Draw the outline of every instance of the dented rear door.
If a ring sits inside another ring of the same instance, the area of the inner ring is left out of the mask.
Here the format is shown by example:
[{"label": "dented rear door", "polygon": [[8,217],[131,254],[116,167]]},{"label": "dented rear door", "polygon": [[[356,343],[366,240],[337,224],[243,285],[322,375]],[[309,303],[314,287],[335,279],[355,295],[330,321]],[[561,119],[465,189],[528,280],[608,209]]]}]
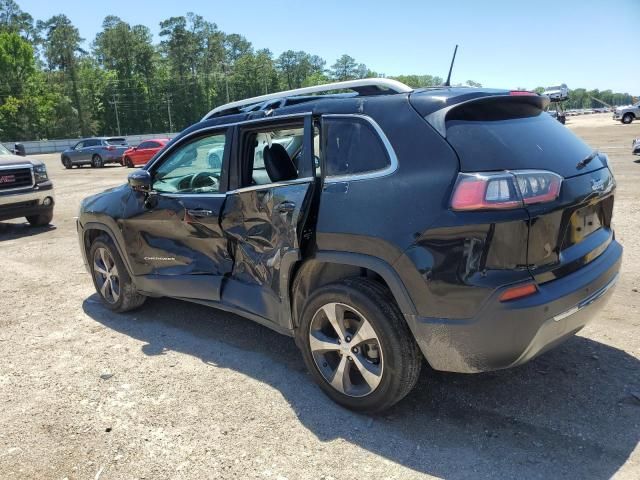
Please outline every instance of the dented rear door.
[{"label": "dented rear door", "polygon": [[[297,160],[299,173],[299,178],[293,180],[242,187],[228,193],[221,219],[221,226],[229,241],[229,248],[234,260],[233,272],[226,277],[222,293],[222,303],[266,319],[286,329],[291,327],[287,296],[290,267],[300,258],[305,224],[309,213],[315,188],[315,178],[313,156],[313,123],[310,115],[300,116],[299,121],[304,123],[304,144]],[[239,134],[240,144],[239,151],[243,151],[242,142],[243,134]],[[264,128],[265,122],[257,122],[256,127]],[[251,130],[254,125],[246,125],[242,129]],[[274,119],[275,125],[283,121]],[[241,157],[238,162],[242,164]]]}]

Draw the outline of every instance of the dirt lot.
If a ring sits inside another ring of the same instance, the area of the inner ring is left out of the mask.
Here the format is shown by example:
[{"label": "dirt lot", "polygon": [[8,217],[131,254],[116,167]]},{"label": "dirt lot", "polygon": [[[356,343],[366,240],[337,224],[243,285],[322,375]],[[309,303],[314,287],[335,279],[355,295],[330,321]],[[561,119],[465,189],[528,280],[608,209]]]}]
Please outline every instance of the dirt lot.
[{"label": "dirt lot", "polygon": [[57,205],[54,228],[33,230],[20,221],[0,223],[0,477],[44,479],[194,478],[335,479],[486,478],[640,478],[640,250],[635,243],[640,236],[640,165],[629,152],[632,138],[640,135],[640,121],[624,127],[606,115],[570,118],[568,125],[595,147],[609,154],[619,184],[615,210],[617,237],[626,246],[622,278],[607,309],[575,338],[521,368],[476,376],[426,372],[411,395],[383,416],[369,417],[350,413],[327,400],[311,380],[292,341],[237,316],[178,301],[153,299],[140,311],[126,315],[111,314],[97,302],[90,279],[81,263],[73,218],[83,197],[123,182],[128,171],[121,167],[63,170],[56,155],[44,156],[56,185]]}]

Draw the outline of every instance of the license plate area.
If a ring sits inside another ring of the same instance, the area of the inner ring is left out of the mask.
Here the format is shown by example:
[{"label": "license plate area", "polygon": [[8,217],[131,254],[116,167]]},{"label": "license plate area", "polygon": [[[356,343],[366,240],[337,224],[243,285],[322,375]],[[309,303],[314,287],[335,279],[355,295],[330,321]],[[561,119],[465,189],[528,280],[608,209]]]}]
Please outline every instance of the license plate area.
[{"label": "license plate area", "polygon": [[588,205],[575,210],[570,217],[562,247],[563,249],[568,248],[584,240],[589,235],[598,230],[604,226],[608,226],[606,220],[607,216],[606,211],[608,199],[606,199],[597,203]]}]

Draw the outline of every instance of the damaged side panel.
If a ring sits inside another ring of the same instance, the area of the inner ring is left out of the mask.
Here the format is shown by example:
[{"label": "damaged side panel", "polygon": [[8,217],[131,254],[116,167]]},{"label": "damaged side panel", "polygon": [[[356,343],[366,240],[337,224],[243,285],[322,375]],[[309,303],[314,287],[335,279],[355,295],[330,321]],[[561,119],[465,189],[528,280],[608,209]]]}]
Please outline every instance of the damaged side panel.
[{"label": "damaged side panel", "polygon": [[267,185],[262,189],[249,189],[229,194],[221,219],[221,225],[230,242],[230,251],[234,259],[233,271],[226,277],[221,298],[223,303],[268,319],[286,328],[290,327],[290,318],[283,318],[282,312],[289,310],[282,307],[288,284],[282,284],[282,278],[288,278],[288,270],[293,261],[300,257],[300,236],[312,196],[313,184],[310,179],[308,183],[280,184]]}]

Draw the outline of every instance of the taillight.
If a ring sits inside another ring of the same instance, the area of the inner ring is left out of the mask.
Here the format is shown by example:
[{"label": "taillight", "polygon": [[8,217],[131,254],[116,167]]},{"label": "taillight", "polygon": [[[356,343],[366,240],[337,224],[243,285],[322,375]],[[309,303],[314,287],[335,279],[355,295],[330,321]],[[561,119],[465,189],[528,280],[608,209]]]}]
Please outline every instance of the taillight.
[{"label": "taillight", "polygon": [[481,173],[459,173],[451,201],[451,209],[461,211],[495,209],[508,209],[521,208],[528,205],[553,201],[558,198],[562,182],[562,177],[552,172],[537,170],[522,170],[518,171],[512,171]]},{"label": "taillight", "polygon": [[509,92],[510,96],[538,96],[538,94],[534,92],[522,90],[514,90]]}]

